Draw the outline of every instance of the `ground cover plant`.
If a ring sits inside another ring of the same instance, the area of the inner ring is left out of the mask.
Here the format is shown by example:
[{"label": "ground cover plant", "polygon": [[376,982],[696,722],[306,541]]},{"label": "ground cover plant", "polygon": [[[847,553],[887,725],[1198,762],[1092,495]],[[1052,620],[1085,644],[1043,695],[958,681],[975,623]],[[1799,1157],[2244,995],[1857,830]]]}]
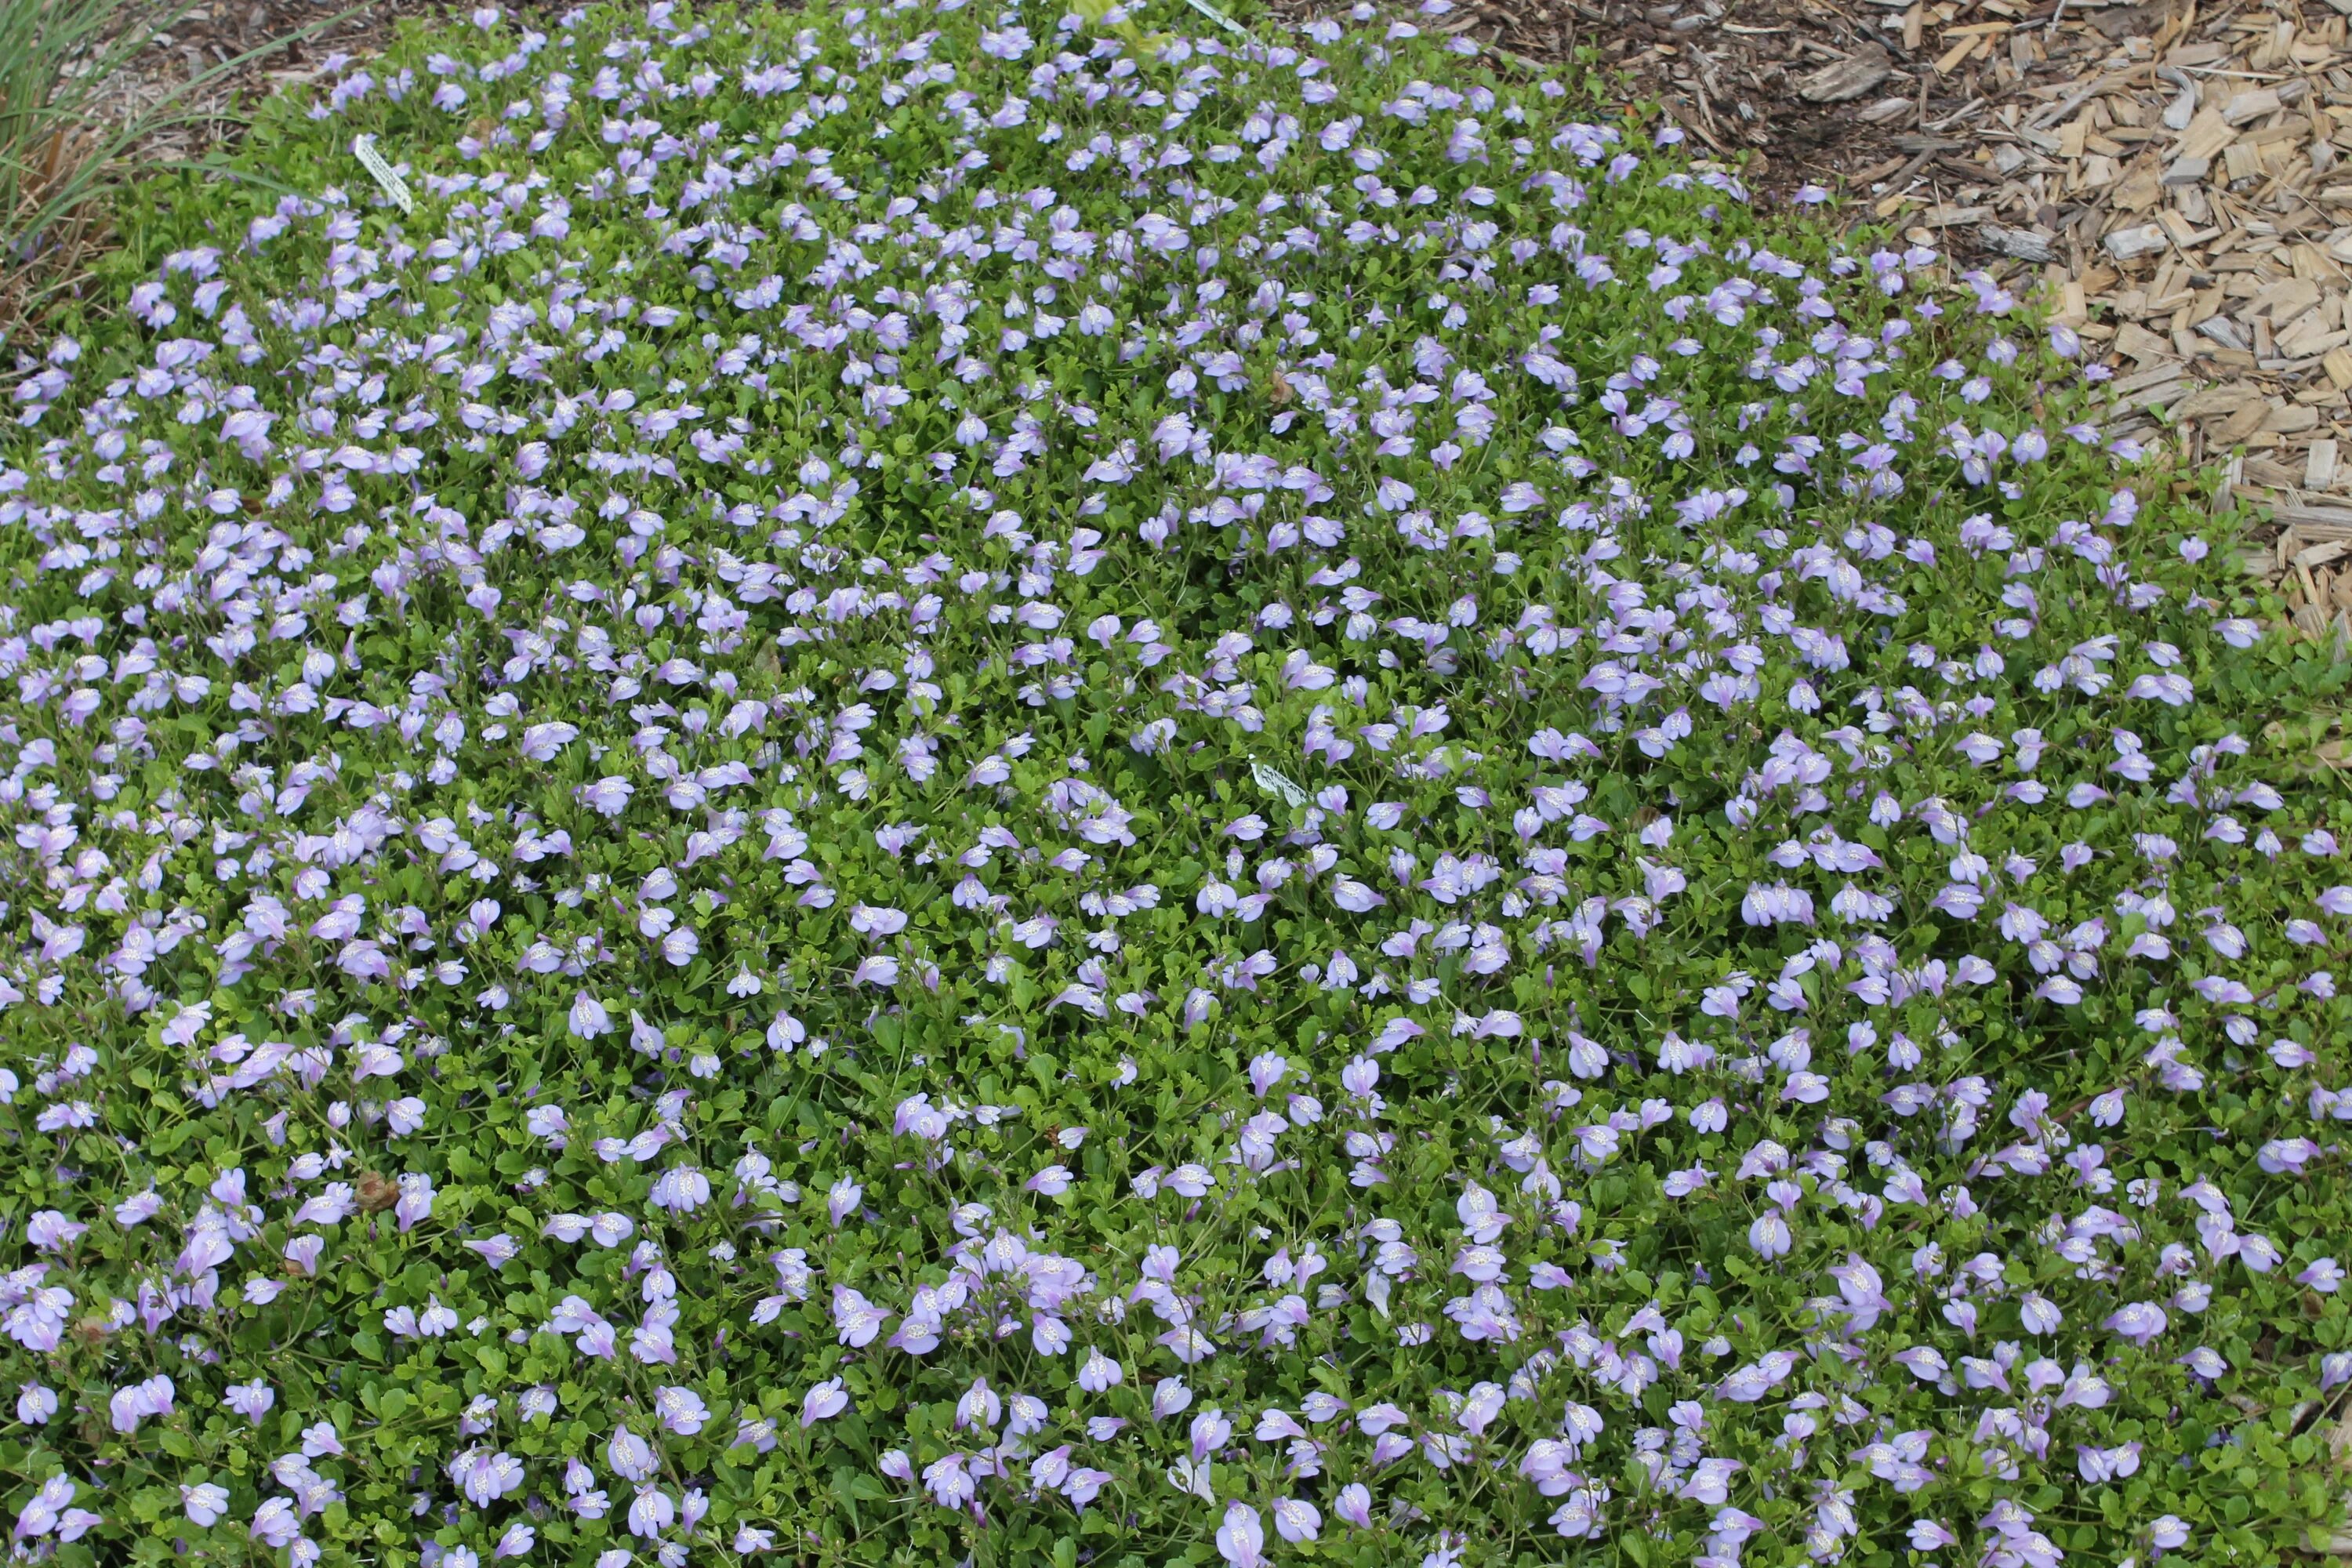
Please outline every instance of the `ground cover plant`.
[{"label": "ground cover plant", "polygon": [[[263,120],[247,155],[313,194],[151,190],[120,316],[20,365],[0,477],[0,810],[6,812],[5,1469],[19,1554],[59,1562],[848,1563],[2264,1563],[2336,1518],[2324,1433],[2352,1372],[2342,1294],[2346,805],[2300,764],[2344,670],[2268,636],[2195,481],[2147,469],[2085,423],[2079,346],[1916,246],[1857,248],[1751,214],[1737,179],[1571,86],[1494,71],[1429,8],[1238,35],[1196,16],[908,4],[830,12],[594,11],[417,35]],[[365,133],[397,168],[378,183],[348,151]]]}]

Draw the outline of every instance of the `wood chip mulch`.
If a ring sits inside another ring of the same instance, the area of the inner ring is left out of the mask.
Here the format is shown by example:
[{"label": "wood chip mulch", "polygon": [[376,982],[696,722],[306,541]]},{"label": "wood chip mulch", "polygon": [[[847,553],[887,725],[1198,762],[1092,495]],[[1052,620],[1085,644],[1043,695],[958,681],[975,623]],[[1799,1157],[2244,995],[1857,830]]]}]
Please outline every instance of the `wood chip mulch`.
[{"label": "wood chip mulch", "polygon": [[2111,430],[2169,447],[2188,466],[2221,465],[2237,496],[2272,510],[2253,566],[2280,585],[2298,631],[2352,639],[2352,52],[2346,37],[2352,0],[2219,4],[2185,0],[1481,0],[1441,23],[1525,57],[1564,60],[1585,49],[1719,156],[1747,160],[1751,184],[1780,195],[1814,181],[1841,190],[1857,217],[1889,223],[2041,300],[2110,367]]}]

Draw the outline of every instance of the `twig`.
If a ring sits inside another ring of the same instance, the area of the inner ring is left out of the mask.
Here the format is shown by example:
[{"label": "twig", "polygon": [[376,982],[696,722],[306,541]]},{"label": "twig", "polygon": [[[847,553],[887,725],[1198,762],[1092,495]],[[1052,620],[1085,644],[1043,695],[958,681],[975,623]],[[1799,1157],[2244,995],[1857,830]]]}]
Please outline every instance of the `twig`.
[{"label": "twig", "polygon": [[1950,126],[1976,110],[1984,107],[1987,100],[1981,97],[1970,100],[1956,111],[1931,124],[1923,125],[1923,130],[1930,132],[1938,131]]},{"label": "twig", "polygon": [[1482,46],[1486,52],[1495,55],[1525,71],[1537,76],[1544,75],[1551,68],[1534,59],[1497,45],[1489,43]]},{"label": "twig", "polygon": [[2036,128],[2063,120],[2092,98],[2129,84],[2154,68],[2157,62],[2152,59],[2126,70],[2100,77],[2087,83],[2053,107],[2047,107],[2036,112],[2027,123]]},{"label": "twig", "polygon": [[1720,154],[1728,152],[1711,128],[1712,115],[1707,110],[1706,97],[1704,86],[1694,78],[1692,86],[1697,97],[1700,111],[1698,118],[1686,120],[1679,112],[1674,117],[1685,125],[1686,129],[1695,132],[1712,149]]},{"label": "twig", "polygon": [[[1694,43],[1689,46],[1689,52],[1697,66],[1697,76],[1694,82],[1702,116],[1710,129],[1719,132],[1721,127],[1713,111],[1709,87],[1718,93],[1723,89],[1716,76],[1714,63],[1704,48]],[[1709,142],[1722,151],[1721,144],[1709,136]]]},{"label": "twig", "polygon": [[1912,180],[1936,154],[1933,149],[1917,153],[1887,181],[1890,195],[1902,195]]}]

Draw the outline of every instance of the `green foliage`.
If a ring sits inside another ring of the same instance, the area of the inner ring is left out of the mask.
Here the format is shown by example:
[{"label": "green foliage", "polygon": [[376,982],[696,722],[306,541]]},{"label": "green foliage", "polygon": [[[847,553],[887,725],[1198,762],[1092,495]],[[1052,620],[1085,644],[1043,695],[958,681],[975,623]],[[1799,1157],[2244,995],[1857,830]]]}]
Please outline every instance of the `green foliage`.
[{"label": "green foliage", "polygon": [[[129,193],[117,316],[27,378],[0,467],[9,841],[6,1233],[7,1382],[55,1388],[58,1413],[0,1428],[13,1506],[64,1471],[102,1524],[27,1538],[61,1564],[263,1560],[256,1512],[326,1480],[298,1528],[326,1564],[415,1564],[534,1531],[533,1563],[652,1555],[608,1447],[617,1426],[655,1440],[654,1492],[708,1510],[663,1540],[729,1562],[748,1525],[803,1563],[1213,1563],[1234,1503],[1265,1512],[1269,1555],[1352,1563],[1689,1563],[1747,1511],[1746,1562],[2136,1561],[2270,1563],[2338,1514],[2324,1439],[2352,1328],[2321,1264],[2352,1224],[2343,1160],[2342,786],[2305,763],[2350,670],[2267,635],[2202,489],[2101,444],[2074,364],[1933,256],[1844,250],[1626,118],[1383,22],[1270,46],[1147,32],[1110,12],[655,10],[425,31],[264,117],[242,157],[309,199],[173,178]],[[998,1233],[1091,1277],[1057,1312],[988,1293],[917,1354],[889,1340]],[[900,1476],[992,1448],[961,1411],[978,1380],[1050,1413],[961,1509]],[[1499,1204],[1507,1334],[1479,1322],[1474,1187]],[[1538,1489],[1570,1405],[1602,1418],[1566,1487]],[[391,208],[346,151],[365,132],[404,174],[418,210]],[[468,1465],[493,1451],[521,1466],[515,1490],[467,1497]],[[1315,1500],[1318,1539],[1276,1539],[1280,1500]],[[127,1421],[115,1402],[163,1375],[171,1412]],[[1267,1409],[1300,1418],[1320,1458],[1255,1431]],[[1388,1403],[1410,1443],[1385,1458],[1363,1416]],[[2132,1452],[2130,1473],[2087,1479],[2081,1448]],[[854,1344],[839,1290],[891,1315]],[[805,1398],[838,1377],[847,1408],[803,1424]],[[1081,1505],[1046,1457],[1105,1472]],[[47,1346],[38,1289],[72,1292]],[[612,1508],[568,1501],[575,1459]]]}]

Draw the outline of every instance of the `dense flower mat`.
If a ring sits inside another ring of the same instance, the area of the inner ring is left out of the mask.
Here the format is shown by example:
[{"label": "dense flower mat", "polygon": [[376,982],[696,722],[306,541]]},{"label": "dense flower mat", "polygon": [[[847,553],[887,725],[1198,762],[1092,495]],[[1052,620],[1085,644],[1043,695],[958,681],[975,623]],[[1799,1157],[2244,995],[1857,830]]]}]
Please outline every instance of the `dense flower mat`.
[{"label": "dense flower mat", "polygon": [[[572,13],[541,34],[486,12],[273,111],[250,156],[307,195],[229,187],[154,200],[128,310],[22,367],[0,480],[0,810],[6,814],[5,1469],[19,1553],[59,1562],[1051,1563],[2260,1563],[2334,1516],[2324,1436],[2352,1366],[2343,1298],[2346,1010],[2332,974],[2352,910],[2341,792],[2296,771],[2340,671],[2265,639],[2193,484],[2141,469],[2081,422],[2076,345],[1920,247],[1848,253],[1752,216],[1738,182],[1562,86],[1494,73],[1424,12],[1238,37],[1205,21],[908,4],[834,13]],[[404,175],[378,187],[348,151],[364,130]]]}]

